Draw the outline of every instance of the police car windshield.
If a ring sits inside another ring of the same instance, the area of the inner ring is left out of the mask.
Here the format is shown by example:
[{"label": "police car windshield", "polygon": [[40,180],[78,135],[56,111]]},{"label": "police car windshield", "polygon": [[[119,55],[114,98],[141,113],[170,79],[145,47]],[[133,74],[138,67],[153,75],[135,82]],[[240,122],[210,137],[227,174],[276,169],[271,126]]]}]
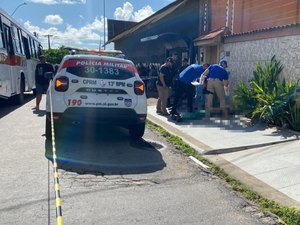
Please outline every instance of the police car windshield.
[{"label": "police car windshield", "polygon": [[68,67],[66,71],[72,74],[80,77],[91,78],[108,79],[112,79],[123,80],[131,78],[135,76],[135,74],[134,73],[123,68],[104,67],[96,66],[90,66],[78,67],[74,66],[76,67]]}]

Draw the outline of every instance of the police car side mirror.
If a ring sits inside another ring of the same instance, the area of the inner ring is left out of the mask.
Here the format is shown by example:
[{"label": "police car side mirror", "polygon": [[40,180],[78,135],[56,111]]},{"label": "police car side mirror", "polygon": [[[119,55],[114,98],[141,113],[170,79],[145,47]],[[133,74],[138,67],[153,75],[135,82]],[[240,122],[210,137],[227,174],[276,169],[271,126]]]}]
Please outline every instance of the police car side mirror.
[{"label": "police car side mirror", "polygon": [[52,72],[45,72],[44,75],[45,78],[51,80],[49,79],[53,79],[54,75],[54,73]]}]

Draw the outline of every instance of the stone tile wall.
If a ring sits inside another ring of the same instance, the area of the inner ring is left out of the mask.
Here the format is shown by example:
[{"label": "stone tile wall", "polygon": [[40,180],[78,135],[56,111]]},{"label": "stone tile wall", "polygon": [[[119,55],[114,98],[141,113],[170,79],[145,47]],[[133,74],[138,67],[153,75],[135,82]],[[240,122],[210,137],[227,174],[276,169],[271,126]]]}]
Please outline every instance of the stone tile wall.
[{"label": "stone tile wall", "polygon": [[300,77],[300,35],[296,36],[281,37],[259,40],[242,42],[230,43],[224,44],[221,55],[226,55],[225,59],[227,60],[229,65],[228,70],[230,72],[230,76],[229,80],[230,84],[230,91],[232,94],[237,85],[241,82],[247,83],[253,76],[253,72],[256,68],[256,64],[259,62],[263,64],[271,59],[274,54],[277,60],[279,60],[284,67],[284,68],[281,74],[281,78],[284,78],[288,81],[297,81]]}]

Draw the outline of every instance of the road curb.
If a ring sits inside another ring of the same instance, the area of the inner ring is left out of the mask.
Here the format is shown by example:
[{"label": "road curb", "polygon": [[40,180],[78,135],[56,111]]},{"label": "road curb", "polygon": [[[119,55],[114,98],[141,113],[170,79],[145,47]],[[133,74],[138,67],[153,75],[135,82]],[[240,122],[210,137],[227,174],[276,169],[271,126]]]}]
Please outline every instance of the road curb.
[{"label": "road curb", "polygon": [[184,140],[185,142],[190,144],[195,150],[201,154],[202,154],[206,151],[212,150],[213,149],[209,146],[190,136],[186,134],[180,130],[159,119],[154,116],[150,114],[147,115],[147,120],[163,128],[172,134],[178,136]]},{"label": "road curb", "polygon": [[251,149],[256,148],[264,147],[278,144],[295,141],[299,140],[299,138],[297,137],[294,138],[286,140],[278,141],[271,142],[258,144],[252,145],[243,146],[235,147],[226,148],[218,149],[208,150],[203,152],[204,155],[212,155],[223,154],[235,152]]}]

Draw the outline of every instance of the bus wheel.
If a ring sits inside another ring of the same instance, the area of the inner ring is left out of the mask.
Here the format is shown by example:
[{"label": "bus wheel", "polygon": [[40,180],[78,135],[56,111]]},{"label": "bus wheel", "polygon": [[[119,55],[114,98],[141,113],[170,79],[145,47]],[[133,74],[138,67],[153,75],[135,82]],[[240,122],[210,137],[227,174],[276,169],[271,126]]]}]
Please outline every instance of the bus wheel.
[{"label": "bus wheel", "polygon": [[25,83],[23,79],[22,78],[20,85],[20,94],[17,95],[13,98],[15,98],[14,101],[16,105],[23,105],[25,101],[25,95],[24,97],[25,87]]}]

